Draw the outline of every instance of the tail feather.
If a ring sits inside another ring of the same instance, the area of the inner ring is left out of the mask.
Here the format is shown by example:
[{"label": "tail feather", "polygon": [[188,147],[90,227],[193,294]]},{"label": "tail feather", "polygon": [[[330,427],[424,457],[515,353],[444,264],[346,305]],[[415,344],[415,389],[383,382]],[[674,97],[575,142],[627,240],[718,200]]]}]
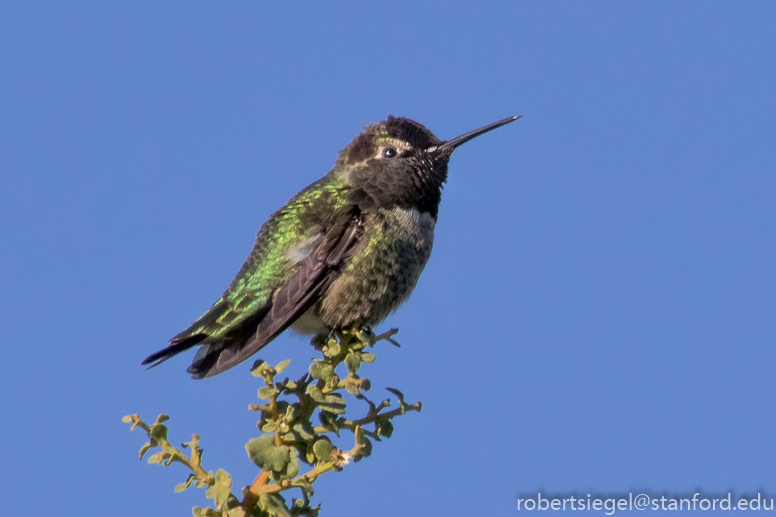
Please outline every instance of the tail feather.
[{"label": "tail feather", "polygon": [[191,374],[193,379],[200,379],[213,376],[235,366],[270,342],[269,339],[257,344],[254,339],[256,328],[266,316],[272,306],[268,306],[262,308],[249,318],[245,320],[228,335],[223,337],[220,341],[209,343],[198,350],[191,364],[186,371]]},{"label": "tail feather", "polygon": [[186,371],[191,374],[193,379],[200,379],[213,376],[229,369],[243,361],[265,346],[268,342],[262,343],[261,346],[247,346],[251,344],[246,342],[240,343],[233,342],[226,346],[217,347],[213,345],[202,347],[198,352],[191,364]]},{"label": "tail feather", "polygon": [[201,379],[212,375],[214,374],[209,375],[224,349],[214,350],[214,346],[202,346],[197,352],[191,364],[186,371],[191,375],[193,379]]},{"label": "tail feather", "polygon": [[169,346],[150,355],[141,362],[141,365],[149,365],[148,368],[152,368],[159,365],[173,356],[198,344],[208,336],[206,334],[200,333],[201,334],[196,334],[177,342],[173,340]]}]

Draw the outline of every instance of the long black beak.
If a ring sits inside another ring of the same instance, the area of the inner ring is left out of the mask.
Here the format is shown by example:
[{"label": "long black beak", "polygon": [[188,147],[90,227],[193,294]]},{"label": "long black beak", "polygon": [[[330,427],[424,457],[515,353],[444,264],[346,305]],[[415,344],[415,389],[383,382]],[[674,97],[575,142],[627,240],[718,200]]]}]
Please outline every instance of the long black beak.
[{"label": "long black beak", "polygon": [[427,149],[426,152],[435,152],[449,150],[450,152],[457,147],[474,138],[492,130],[510,123],[522,117],[520,116],[512,116],[469,132],[465,134],[442,143],[438,146],[433,146]]}]

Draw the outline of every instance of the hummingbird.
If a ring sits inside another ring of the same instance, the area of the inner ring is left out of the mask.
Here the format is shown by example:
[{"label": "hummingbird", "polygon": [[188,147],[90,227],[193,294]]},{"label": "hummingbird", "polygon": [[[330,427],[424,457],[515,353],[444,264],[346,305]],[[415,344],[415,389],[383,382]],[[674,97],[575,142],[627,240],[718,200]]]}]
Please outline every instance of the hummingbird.
[{"label": "hummingbird", "polygon": [[430,256],[443,186],[447,179],[448,165],[453,150],[471,139],[517,120],[520,116],[509,117],[443,142],[424,126],[408,118],[390,116],[385,120],[369,125],[339,153],[331,171],[296,194],[261,226],[250,254],[224,293],[200,318],[170,340],[168,346],[141,361],[150,368],[191,347],[200,346],[187,370],[195,380],[213,376],[242,363],[288,328],[303,334],[325,337],[335,330],[355,325],[373,328],[409,298]]}]

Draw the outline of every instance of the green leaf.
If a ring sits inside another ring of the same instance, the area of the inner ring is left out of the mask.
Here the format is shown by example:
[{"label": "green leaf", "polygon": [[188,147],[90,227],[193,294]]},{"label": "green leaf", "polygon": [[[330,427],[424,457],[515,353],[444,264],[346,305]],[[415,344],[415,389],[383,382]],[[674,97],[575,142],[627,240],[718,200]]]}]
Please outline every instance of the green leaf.
[{"label": "green leaf", "polygon": [[278,494],[272,494],[260,493],[259,496],[258,507],[271,516],[276,517],[292,517],[292,516],[287,507],[284,498]]},{"label": "green leaf", "polygon": [[311,376],[315,379],[321,379],[328,382],[334,374],[334,369],[330,364],[322,362],[315,362],[310,365],[309,369]]},{"label": "green leaf", "polygon": [[377,432],[377,437],[383,436],[387,438],[391,437],[394,430],[393,424],[389,421],[385,421],[378,427]]},{"label": "green leaf", "polygon": [[167,441],[167,429],[165,425],[159,424],[155,424],[151,426],[149,434],[151,438],[160,441]]},{"label": "green leaf", "polygon": [[[314,495],[314,490],[310,482],[303,478],[299,478],[292,483],[292,487],[293,486],[300,488],[308,500]],[[296,515],[309,515],[309,513],[299,513],[299,510],[303,509],[306,505],[301,501],[297,499],[293,499],[293,505],[292,514],[296,511]]]},{"label": "green leaf", "polygon": [[215,484],[209,487],[206,491],[206,496],[213,499],[217,509],[222,509],[227,501],[232,495],[230,490],[232,483],[231,475],[222,469],[219,469],[216,474],[215,479]]},{"label": "green leaf", "polygon": [[357,354],[353,353],[349,353],[345,358],[345,362],[348,369],[351,373],[356,373],[360,367],[361,363],[361,359]]},{"label": "green leaf", "polygon": [[287,447],[288,452],[290,461],[288,462],[287,467],[285,474],[285,479],[291,479],[295,477],[299,474],[300,469],[298,461],[298,453],[295,448]]},{"label": "green leaf", "polygon": [[190,474],[185,482],[179,484],[175,486],[174,492],[181,492],[187,490],[195,479],[196,479],[196,475],[194,474]]},{"label": "green leaf", "polygon": [[320,411],[318,416],[320,421],[322,425],[326,427],[331,431],[335,432],[338,437],[340,436],[339,429],[336,424],[336,415],[324,410]]},{"label": "green leaf", "polygon": [[297,423],[292,426],[292,431],[296,436],[298,441],[308,441],[314,439],[315,437],[313,428],[309,420],[305,420]]},{"label": "green leaf", "polygon": [[312,385],[307,387],[307,393],[316,403],[324,400],[325,396],[322,392],[317,386]]},{"label": "green leaf", "polygon": [[299,415],[301,410],[301,406],[298,402],[293,404],[289,404],[286,408],[284,417],[286,421],[291,422],[295,420]]},{"label": "green leaf", "polygon": [[215,478],[216,486],[226,487],[227,488],[231,487],[232,482],[230,474],[223,469],[219,469],[216,474]]},{"label": "green leaf", "polygon": [[361,395],[361,391],[359,387],[357,385],[353,384],[347,384],[345,388],[352,395],[358,397]]},{"label": "green leaf", "polygon": [[371,328],[363,328],[356,331],[353,337],[362,343],[369,344],[374,342],[375,336]]},{"label": "green leaf", "polygon": [[290,460],[289,453],[290,448],[286,446],[276,446],[274,442],[274,437],[267,435],[249,440],[245,447],[250,459],[264,471],[283,471]]},{"label": "green leaf", "polygon": [[341,352],[341,348],[339,343],[335,340],[329,340],[327,344],[327,349],[323,352],[325,356],[329,357],[338,356]]},{"label": "green leaf", "polygon": [[346,404],[344,400],[340,394],[336,393],[332,393],[325,396],[323,401],[318,402],[318,406],[323,410],[336,414],[343,414],[346,410]]},{"label": "green leaf", "polygon": [[313,452],[316,458],[319,463],[324,463],[329,461],[332,453],[335,449],[334,445],[331,442],[327,437],[321,437],[314,443],[313,448]]},{"label": "green leaf", "polygon": [[278,374],[284,371],[292,361],[289,359],[287,360],[281,361],[275,368],[275,369]]},{"label": "green leaf", "polygon": [[275,446],[273,436],[261,436],[263,437],[251,439],[245,446],[250,459],[263,470],[271,473],[271,478],[277,482],[284,479],[294,478],[299,472],[299,467],[296,449],[288,446]]},{"label": "green leaf", "polygon": [[[293,499],[291,510],[292,515],[296,516],[311,517],[318,517],[321,505],[319,504],[315,507],[309,507],[309,500],[313,494],[312,487],[309,483],[305,486],[295,483],[292,486],[299,486],[306,495],[306,501],[298,499]],[[308,495],[307,491],[308,486],[310,491]]]},{"label": "green leaf", "polygon": [[147,442],[141,447],[139,455],[139,461],[143,461],[142,460],[144,456],[152,446],[151,442]]},{"label": "green leaf", "polygon": [[130,431],[134,431],[142,422],[142,421],[139,416],[140,415],[128,415],[130,416],[125,416],[122,420],[127,423],[131,423]]},{"label": "green leaf", "polygon": [[372,452],[372,443],[368,438],[364,436],[358,441],[363,447],[359,452],[354,459],[355,463],[366,457],[370,456]]},{"label": "green leaf", "polygon": [[266,364],[266,362],[262,360],[256,360],[253,364],[251,368],[251,374],[255,377],[262,377],[265,373],[263,368]]},{"label": "green leaf", "polygon": [[[218,509],[222,509],[227,501],[232,495],[230,490],[231,486],[231,478],[229,475],[228,481],[228,485],[224,486],[220,488],[215,496],[214,501]],[[219,472],[223,472],[220,469]],[[219,486],[218,484],[215,486]]]},{"label": "green leaf", "polygon": [[227,517],[249,517],[245,512],[242,507],[238,506],[231,509],[227,512]]},{"label": "green leaf", "polygon": [[279,393],[278,390],[271,388],[267,387],[263,387],[258,389],[258,398],[266,400],[270,399],[274,396]]},{"label": "green leaf", "polygon": [[284,415],[287,411],[289,404],[289,403],[285,401],[279,400],[277,403],[277,408],[279,413]]},{"label": "green leaf", "polygon": [[376,356],[374,354],[367,352],[363,352],[361,355],[361,361],[365,363],[372,363],[376,360]]},{"label": "green leaf", "polygon": [[296,449],[288,446],[277,447],[286,453],[286,462],[283,469],[270,471],[270,479],[277,484],[282,484],[285,480],[289,480],[298,475],[299,471],[298,454]]},{"label": "green leaf", "polygon": [[278,432],[283,433],[288,433],[291,429],[289,425],[285,420],[285,419],[281,417],[277,420],[277,424],[276,428]]}]

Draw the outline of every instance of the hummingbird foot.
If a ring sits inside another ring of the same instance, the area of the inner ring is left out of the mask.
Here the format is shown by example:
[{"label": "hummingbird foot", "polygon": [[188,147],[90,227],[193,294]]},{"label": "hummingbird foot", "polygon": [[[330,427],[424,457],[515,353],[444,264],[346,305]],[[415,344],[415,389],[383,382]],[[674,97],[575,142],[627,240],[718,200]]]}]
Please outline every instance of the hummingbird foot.
[{"label": "hummingbird foot", "polygon": [[371,347],[381,341],[385,341],[400,349],[400,344],[392,338],[398,332],[398,328],[393,328],[377,336],[369,325],[354,324],[347,328],[333,328],[326,332],[322,332],[315,335],[311,338],[310,343],[316,350],[326,353],[334,346],[336,350],[340,350],[340,345],[350,347],[357,343],[356,348],[360,350],[366,347]]},{"label": "hummingbird foot", "polygon": [[321,351],[328,346],[328,342],[335,337],[334,330],[331,330],[327,333],[319,333],[315,335],[311,338],[310,343],[316,350]]}]

